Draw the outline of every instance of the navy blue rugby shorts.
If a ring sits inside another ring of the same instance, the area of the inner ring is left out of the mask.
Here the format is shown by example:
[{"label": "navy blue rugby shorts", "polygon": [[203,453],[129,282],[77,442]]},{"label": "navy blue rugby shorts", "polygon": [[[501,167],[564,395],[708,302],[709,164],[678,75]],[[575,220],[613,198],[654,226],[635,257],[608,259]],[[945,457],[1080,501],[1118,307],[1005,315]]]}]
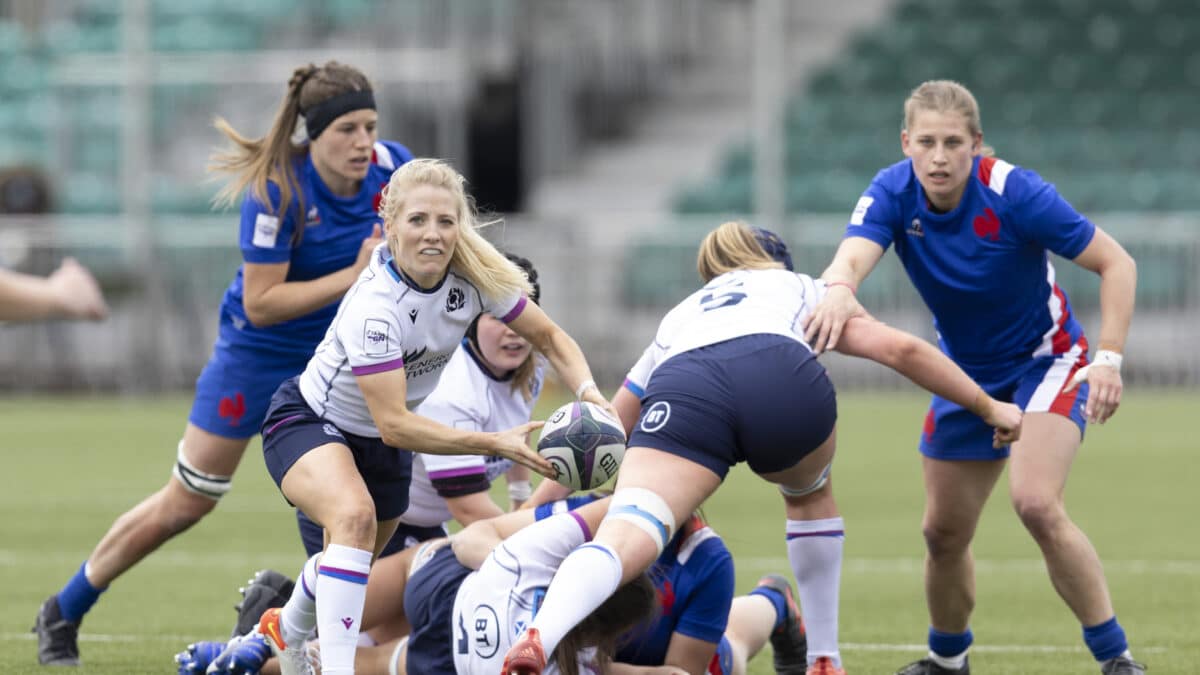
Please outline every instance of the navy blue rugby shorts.
[{"label": "navy blue rugby shorts", "polygon": [[740,337],[681,353],[663,362],[652,374],[642,399],[642,414],[629,439],[629,446],[653,448],[693,460],[724,478],[730,467],[744,460],[757,474],[787,470],[820,446],[832,434],[837,416],[836,395],[831,381],[811,351],[800,342],[775,334],[757,334]]},{"label": "navy blue rugby shorts", "polygon": [[374,502],[377,519],[381,521],[398,517],[407,510],[412,470],[412,452],[387,446],[380,438],[359,436],[342,430],[317,415],[305,401],[299,390],[296,376],[282,383],[273,397],[262,426],[263,450],[268,470],[278,487],[294,463],[311,450],[330,443],[340,443],[350,448],[357,467]]}]

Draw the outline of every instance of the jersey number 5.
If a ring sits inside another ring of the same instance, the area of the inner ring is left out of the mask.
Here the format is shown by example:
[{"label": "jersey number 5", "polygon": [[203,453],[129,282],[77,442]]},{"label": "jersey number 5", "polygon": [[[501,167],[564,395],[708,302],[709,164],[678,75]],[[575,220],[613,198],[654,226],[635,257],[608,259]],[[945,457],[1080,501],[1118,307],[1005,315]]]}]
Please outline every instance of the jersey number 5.
[{"label": "jersey number 5", "polygon": [[742,281],[737,281],[730,284],[719,287],[704,295],[700,299],[700,304],[703,311],[709,311],[723,307],[737,304],[747,297],[746,293],[740,291],[742,285]]}]

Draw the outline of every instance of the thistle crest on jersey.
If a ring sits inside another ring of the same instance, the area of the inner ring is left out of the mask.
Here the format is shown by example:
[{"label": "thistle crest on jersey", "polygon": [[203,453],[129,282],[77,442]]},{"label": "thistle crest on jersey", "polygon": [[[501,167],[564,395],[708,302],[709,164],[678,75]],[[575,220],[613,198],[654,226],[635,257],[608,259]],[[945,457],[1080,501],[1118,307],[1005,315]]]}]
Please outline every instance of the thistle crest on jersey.
[{"label": "thistle crest on jersey", "polygon": [[556,481],[575,490],[585,490],[599,487],[615,475],[624,455],[626,438],[620,423],[602,408],[592,403],[575,401],[564,405],[553,412],[547,420],[537,446],[538,453],[556,468]]}]

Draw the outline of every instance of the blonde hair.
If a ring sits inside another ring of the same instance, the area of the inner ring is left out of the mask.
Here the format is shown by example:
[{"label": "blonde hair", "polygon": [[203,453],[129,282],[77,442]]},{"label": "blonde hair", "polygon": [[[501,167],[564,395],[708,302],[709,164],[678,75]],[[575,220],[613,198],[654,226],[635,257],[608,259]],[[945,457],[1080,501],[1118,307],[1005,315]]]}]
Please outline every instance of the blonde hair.
[{"label": "blonde hair", "polygon": [[739,269],[785,269],[784,265],[771,257],[760,245],[753,230],[747,223],[740,221],[729,221],[722,224],[707,234],[700,245],[697,260],[697,270],[701,279],[706,283],[727,272]]},{"label": "blonde hair", "polygon": [[[983,133],[979,106],[973,94],[962,84],[949,80],[930,80],[923,83],[914,89],[904,104],[904,121],[902,129],[910,129],[917,111],[952,112],[962,115],[966,121],[968,132],[973,139]],[[981,154],[985,156],[994,156],[994,149],[984,144],[981,149]]]},{"label": "blonde hair", "polygon": [[[371,84],[363,73],[351,66],[331,61],[319,67],[311,64],[297,68],[289,80],[285,95],[265,136],[256,140],[240,135],[225,119],[218,116],[213,125],[232,142],[232,148],[213,152],[208,168],[210,172],[232,174],[232,179],[214,196],[213,203],[216,207],[235,206],[246,189],[269,211],[272,207],[267,182],[274,182],[280,190],[280,215],[290,204],[294,193],[298,198],[300,214],[306,213],[303,193],[299,185],[294,166],[294,160],[308,151],[307,143],[294,143],[293,139],[301,112],[338,95],[356,91],[372,91]],[[293,243],[298,243],[303,234],[304,218],[297,217]]]},{"label": "blonde hair", "polygon": [[526,402],[533,400],[533,385],[538,367],[545,368],[546,360],[543,356],[535,351],[532,351],[514,372],[511,383],[512,390],[519,390]]},{"label": "blonde hair", "polygon": [[458,239],[451,257],[450,265],[463,275],[485,296],[493,300],[505,298],[515,293],[532,294],[532,285],[524,272],[499,251],[478,232],[479,228],[493,223],[478,223],[473,200],[465,189],[466,179],[443,160],[424,158],[409,161],[394,172],[385,190],[380,206],[380,212],[387,227],[388,246],[393,255],[397,255],[401,249],[399,234],[405,198],[413,188],[423,185],[439,187],[448,191],[457,205]]}]

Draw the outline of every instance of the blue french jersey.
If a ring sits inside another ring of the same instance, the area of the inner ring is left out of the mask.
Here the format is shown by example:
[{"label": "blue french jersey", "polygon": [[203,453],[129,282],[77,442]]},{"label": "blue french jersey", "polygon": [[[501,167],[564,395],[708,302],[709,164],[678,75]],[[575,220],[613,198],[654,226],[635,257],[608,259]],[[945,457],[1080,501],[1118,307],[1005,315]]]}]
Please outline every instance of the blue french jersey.
[{"label": "blue french jersey", "polygon": [[734,591],[735,575],[733,559],[720,537],[698,518],[693,517],[666,548],[648,572],[658,592],[660,611],[654,622],[624,639],[615,658],[616,662],[648,666],[663,665],[672,636],[675,632],[706,642],[719,643],[726,628]]},{"label": "blue french jersey", "polygon": [[[358,194],[346,198],[333,194],[319,176],[308,154],[297,164],[297,177],[303,192],[306,211],[303,233],[298,244],[294,240],[298,201],[295,197],[286,210],[277,209],[280,197],[278,185],[270,181],[268,189],[273,209],[268,209],[250,194],[244,199],[241,211],[240,245],[244,261],[253,264],[289,263],[286,281],[307,281],[344,269],[355,262],[362,242],[382,220],[378,213],[380,194],[394,170],[412,158],[412,153],[403,145],[389,141],[378,141],[375,145],[370,166]],[[239,268],[222,301],[218,347],[238,346],[255,348],[287,358],[308,357],[323,337],[338,308],[338,301],[303,316],[266,327],[255,326],[248,320],[243,307],[243,266]]]},{"label": "blue french jersey", "polygon": [[1074,318],[1066,293],[1055,283],[1055,272],[1047,251],[1071,260],[1078,256],[1093,239],[1095,228],[1036,173],[992,157],[977,157],[959,206],[947,214],[932,211],[909,158],[879,172],[858,202],[846,230],[845,237],[864,237],[886,248],[892,244],[914,285],[933,314],[942,350],[970,373],[993,372],[1034,357],[1064,354],[1082,335],[1082,328]]}]

